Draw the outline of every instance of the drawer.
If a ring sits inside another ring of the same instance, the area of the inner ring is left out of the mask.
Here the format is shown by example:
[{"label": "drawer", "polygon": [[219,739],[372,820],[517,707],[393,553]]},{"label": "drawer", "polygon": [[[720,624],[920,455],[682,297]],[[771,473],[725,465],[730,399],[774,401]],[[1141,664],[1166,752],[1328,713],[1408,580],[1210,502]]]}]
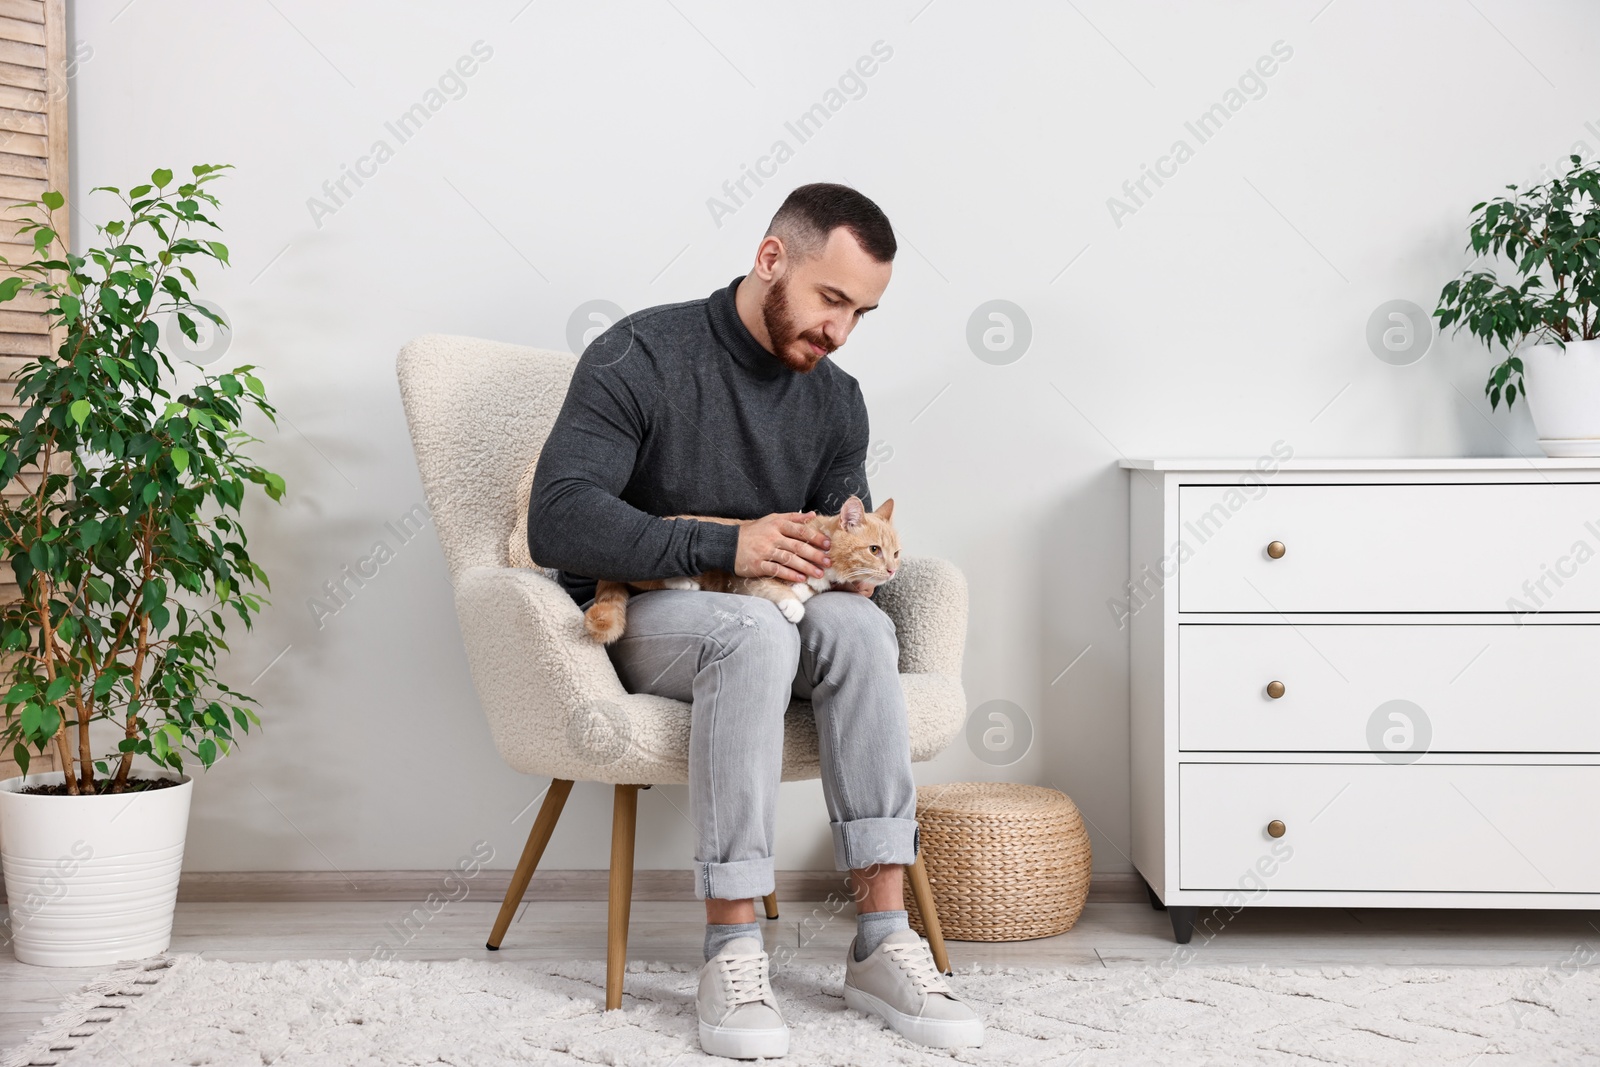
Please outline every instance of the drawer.
[{"label": "drawer", "polygon": [[[1600,624],[1409,625],[1182,624],[1178,628],[1178,717],[1180,750],[1316,752],[1600,752],[1600,687],[1596,686],[1596,664],[1600,664]],[[1374,717],[1380,706],[1394,700],[1409,701],[1416,709],[1392,708]],[[1267,686],[1282,683],[1281,697],[1272,697]]]},{"label": "drawer", "polygon": [[[1252,500],[1237,486],[1182,486],[1179,491],[1180,537],[1190,550],[1179,564],[1179,610],[1183,612],[1427,612],[1600,611],[1600,483],[1536,483],[1503,484],[1271,485]],[[1266,550],[1274,540],[1286,546],[1282,557],[1272,558]]]},{"label": "drawer", "polygon": [[[1182,764],[1179,773],[1180,887],[1199,890],[1449,891],[1458,892],[1600,892],[1600,851],[1592,846],[1600,832],[1600,766],[1217,764]],[[1273,819],[1285,823],[1284,836],[1274,839],[1266,831]]]}]

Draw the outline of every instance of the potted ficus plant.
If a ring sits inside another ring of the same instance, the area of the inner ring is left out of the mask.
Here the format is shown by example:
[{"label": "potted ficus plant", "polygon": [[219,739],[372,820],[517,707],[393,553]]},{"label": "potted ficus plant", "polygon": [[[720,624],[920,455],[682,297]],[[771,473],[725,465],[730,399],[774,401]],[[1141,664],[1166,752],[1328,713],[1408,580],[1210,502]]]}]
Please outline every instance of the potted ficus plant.
[{"label": "potted ficus plant", "polygon": [[[192,263],[228,264],[226,246],[198,235],[218,228],[205,212],[219,203],[208,187],[227,166],[202,165],[177,183],[166,169],[133,188],[100,187],[122,204],[117,218],[97,226],[97,245],[79,256],[66,247],[54,222],[67,208],[59,190],[16,208],[18,235],[35,247],[31,263],[6,265],[0,299],[45,312],[59,345],[26,363],[12,380],[20,416],[0,411],[0,558],[11,566],[17,590],[0,608],[5,725],[0,741],[25,773],[0,783],[0,840],[15,957],[46,966],[100,964],[152,955],[168,947],[193,781],[183,772],[188,755],[208,768],[259,720],[250,698],[217,678],[228,615],[249,626],[266,601],[251,590],[269,583],[249,554],[240,514],[250,482],[281,501],[284,479],[251,462],[239,449],[256,440],[241,427],[251,408],[276,421],[262,384],[247,364],[216,376],[173,359],[162,347],[161,322],[171,316],[192,342],[201,316],[221,325],[221,317],[197,303]],[[52,750],[60,769],[28,776],[30,755]]]},{"label": "potted ficus plant", "polygon": [[1503,396],[1510,408],[1519,395],[1525,397],[1542,447],[1551,456],[1600,456],[1600,160],[1586,164],[1574,154],[1567,174],[1519,192],[1515,183],[1507,186],[1512,194],[1474,205],[1468,248],[1478,256],[1504,257],[1516,274],[1514,279],[1503,282],[1493,269],[1469,269],[1443,287],[1436,315],[1441,327],[1463,326],[1492,349],[1498,342],[1507,355],[1491,369],[1485,388],[1493,409]]}]

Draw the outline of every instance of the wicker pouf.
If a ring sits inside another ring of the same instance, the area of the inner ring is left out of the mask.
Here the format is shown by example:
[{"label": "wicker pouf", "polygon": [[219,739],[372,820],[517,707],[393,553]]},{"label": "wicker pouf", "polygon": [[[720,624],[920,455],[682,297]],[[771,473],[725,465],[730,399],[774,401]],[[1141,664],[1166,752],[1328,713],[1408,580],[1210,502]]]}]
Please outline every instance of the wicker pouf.
[{"label": "wicker pouf", "polygon": [[[1071,928],[1083,910],[1090,882],[1091,846],[1081,815],[1072,800],[1058,790],[1023,784],[995,782],[967,782],[919,786],[916,810],[920,831],[920,851],[929,879],[944,939],[992,942],[1024,940],[1058,934]],[[921,935],[927,933],[907,879],[904,904],[912,927]]]}]

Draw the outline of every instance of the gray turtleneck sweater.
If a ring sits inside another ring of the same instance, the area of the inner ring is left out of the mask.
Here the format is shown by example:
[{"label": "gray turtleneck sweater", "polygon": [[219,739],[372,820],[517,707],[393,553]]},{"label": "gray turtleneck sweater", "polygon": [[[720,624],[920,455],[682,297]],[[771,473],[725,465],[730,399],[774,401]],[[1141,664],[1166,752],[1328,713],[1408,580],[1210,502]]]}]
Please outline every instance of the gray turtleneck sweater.
[{"label": "gray turtleneck sweater", "polygon": [[562,584],[580,606],[593,596],[594,579],[643,580],[698,574],[711,569],[734,570],[738,527],[706,522],[665,522],[656,517],[687,513],[751,519],[777,512],[814,510],[831,515],[853,493],[871,509],[864,464],[868,443],[868,415],[857,381],[827,357],[806,374],[791,370],[756,340],[737,314],[734,295],[742,276],[707,298],[647,308],[622,319],[595,339],[581,355],[566,397],[538,461],[530,498],[528,533],[530,555],[540,565],[558,568]]}]

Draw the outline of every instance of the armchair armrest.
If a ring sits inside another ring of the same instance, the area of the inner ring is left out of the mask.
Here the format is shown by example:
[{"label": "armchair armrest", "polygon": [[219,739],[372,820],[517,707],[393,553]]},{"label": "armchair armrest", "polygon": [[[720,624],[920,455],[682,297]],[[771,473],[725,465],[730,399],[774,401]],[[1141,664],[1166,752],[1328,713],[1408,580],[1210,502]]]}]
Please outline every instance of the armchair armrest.
[{"label": "armchair armrest", "polygon": [[967,621],[968,601],[966,581],[961,571],[948,561],[933,557],[902,557],[900,570],[893,579],[876,590],[873,598],[895,623],[900,647],[899,671],[904,674],[933,673],[960,680]]},{"label": "armchair armrest", "polygon": [[550,773],[549,761],[567,758],[565,735],[570,710],[597,701],[624,702],[627,697],[604,648],[585,636],[580,609],[560,586],[541,571],[524,568],[477,566],[463,570],[456,585],[455,603],[474,686],[487,717],[496,748],[506,762],[525,773]]}]

